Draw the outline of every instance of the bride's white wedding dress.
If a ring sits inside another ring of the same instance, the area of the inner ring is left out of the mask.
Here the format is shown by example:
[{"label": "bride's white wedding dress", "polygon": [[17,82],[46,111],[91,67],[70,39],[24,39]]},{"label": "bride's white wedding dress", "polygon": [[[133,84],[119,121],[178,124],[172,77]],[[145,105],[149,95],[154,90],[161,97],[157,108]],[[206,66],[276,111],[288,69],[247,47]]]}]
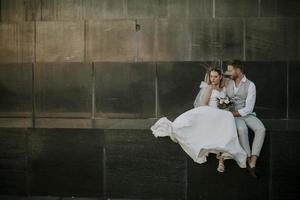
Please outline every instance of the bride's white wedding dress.
[{"label": "bride's white wedding dress", "polygon": [[209,153],[216,153],[218,159],[221,155],[225,159],[234,159],[241,168],[245,168],[247,155],[239,143],[234,117],[231,112],[219,109],[217,106],[217,98],[226,96],[225,88],[223,91],[213,90],[209,102],[208,106],[201,106],[187,111],[180,115],[172,122],[165,117],[160,118],[151,128],[152,132],[155,137],[163,137],[168,136],[175,142],[179,143],[183,150],[197,163],[204,163]]}]

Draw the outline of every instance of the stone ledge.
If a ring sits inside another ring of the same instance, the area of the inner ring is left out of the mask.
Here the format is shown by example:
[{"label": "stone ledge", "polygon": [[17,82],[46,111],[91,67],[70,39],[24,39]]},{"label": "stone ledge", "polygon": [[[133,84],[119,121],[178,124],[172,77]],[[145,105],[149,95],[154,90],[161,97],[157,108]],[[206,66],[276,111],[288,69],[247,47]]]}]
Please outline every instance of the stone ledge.
[{"label": "stone ledge", "polygon": [[[0,128],[68,128],[91,129],[120,129],[143,130],[148,130],[159,118],[137,119],[121,119],[113,118],[115,119],[101,118],[92,119],[84,118],[76,118],[72,119],[68,118],[37,118],[35,121],[35,126],[33,126],[31,118],[0,118]],[[300,119],[262,119],[265,126],[268,131],[300,131]],[[174,120],[171,117],[170,120]]]}]

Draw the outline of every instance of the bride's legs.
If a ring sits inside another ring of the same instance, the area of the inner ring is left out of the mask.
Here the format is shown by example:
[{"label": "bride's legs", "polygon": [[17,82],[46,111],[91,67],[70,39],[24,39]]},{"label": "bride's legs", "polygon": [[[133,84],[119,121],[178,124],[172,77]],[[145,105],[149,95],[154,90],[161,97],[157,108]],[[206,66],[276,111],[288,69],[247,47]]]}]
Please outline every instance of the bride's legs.
[{"label": "bride's legs", "polygon": [[221,173],[225,171],[224,158],[221,156],[219,159],[219,161],[217,171],[221,172]]}]

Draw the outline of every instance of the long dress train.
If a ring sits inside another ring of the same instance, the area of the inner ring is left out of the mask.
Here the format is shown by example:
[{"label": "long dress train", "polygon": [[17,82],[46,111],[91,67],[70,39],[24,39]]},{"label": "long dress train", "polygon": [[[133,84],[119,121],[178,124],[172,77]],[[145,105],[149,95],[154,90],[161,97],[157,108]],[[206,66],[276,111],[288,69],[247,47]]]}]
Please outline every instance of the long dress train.
[{"label": "long dress train", "polygon": [[175,142],[179,143],[183,150],[197,163],[203,163],[207,161],[207,157],[209,153],[216,153],[218,158],[221,156],[225,159],[234,159],[241,168],[245,168],[247,155],[241,146],[240,146],[234,118],[231,112],[217,108],[217,98],[226,96],[224,91],[213,90],[208,106],[201,106],[187,111],[180,115],[172,122],[165,117],[160,118],[151,128],[152,132],[155,137],[164,137],[168,136]]}]

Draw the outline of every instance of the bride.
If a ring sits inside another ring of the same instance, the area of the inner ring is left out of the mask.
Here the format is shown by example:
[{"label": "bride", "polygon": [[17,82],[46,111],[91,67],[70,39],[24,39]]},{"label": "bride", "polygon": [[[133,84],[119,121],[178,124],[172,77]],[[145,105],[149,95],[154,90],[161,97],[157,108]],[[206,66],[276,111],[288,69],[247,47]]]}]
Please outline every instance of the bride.
[{"label": "bride", "polygon": [[247,155],[239,143],[234,117],[231,112],[224,110],[218,108],[217,98],[221,98],[226,97],[225,85],[222,72],[219,68],[211,68],[207,73],[207,81],[201,83],[200,87],[201,89],[194,103],[195,108],[187,111],[180,115],[172,122],[165,117],[160,118],[151,128],[152,132],[155,137],[163,137],[168,136],[175,142],[179,143],[183,150],[196,162],[201,164],[207,161],[206,157],[211,153],[216,154],[219,161],[217,169],[220,173],[225,171],[224,159],[234,159],[241,168],[245,168]]}]

